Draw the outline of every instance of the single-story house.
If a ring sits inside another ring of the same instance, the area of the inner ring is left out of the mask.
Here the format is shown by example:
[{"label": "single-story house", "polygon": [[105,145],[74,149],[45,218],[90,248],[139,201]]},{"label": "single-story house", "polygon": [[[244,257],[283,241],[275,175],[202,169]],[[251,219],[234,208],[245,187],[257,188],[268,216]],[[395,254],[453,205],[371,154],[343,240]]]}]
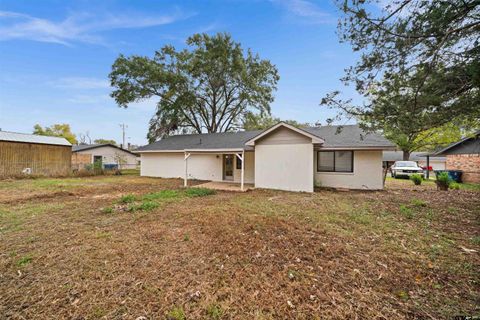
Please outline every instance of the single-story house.
[{"label": "single-story house", "polygon": [[337,132],[338,126],[331,126],[300,128],[282,122],[262,131],[246,131],[204,134],[174,135],[135,150],[141,157],[141,176],[172,178],[183,178],[186,187],[188,179],[238,182],[243,191],[245,183],[253,184],[255,188],[267,188],[294,191],[312,192],[315,186],[342,188],[379,190],[383,188],[382,154],[384,150],[394,150],[396,146],[379,134],[366,134],[356,125],[345,125]]},{"label": "single-story house", "polygon": [[58,176],[69,174],[71,169],[71,144],[64,138],[3,131],[0,131],[0,177],[7,177],[27,175]]},{"label": "single-story house", "polygon": [[[383,151],[383,163],[385,168],[389,168],[393,165],[395,161],[399,161],[403,160],[403,151]],[[446,170],[446,156],[429,156],[429,166],[432,167],[432,170]],[[428,153],[426,152],[412,152],[408,160],[410,161],[414,161],[421,167],[427,167],[427,161],[426,157]]]},{"label": "single-story house", "polygon": [[82,169],[87,165],[92,165],[95,163],[101,163],[102,167],[117,167],[120,169],[135,169],[138,164],[138,156],[130,151],[111,144],[89,144],[85,145],[74,145],[72,148],[72,165],[74,169]]},{"label": "single-story house", "polygon": [[480,183],[480,130],[479,130],[471,136],[465,138],[450,145],[445,148],[440,150],[433,154],[433,156],[446,156],[446,170],[459,170],[463,171],[462,178],[462,182],[473,183]]}]

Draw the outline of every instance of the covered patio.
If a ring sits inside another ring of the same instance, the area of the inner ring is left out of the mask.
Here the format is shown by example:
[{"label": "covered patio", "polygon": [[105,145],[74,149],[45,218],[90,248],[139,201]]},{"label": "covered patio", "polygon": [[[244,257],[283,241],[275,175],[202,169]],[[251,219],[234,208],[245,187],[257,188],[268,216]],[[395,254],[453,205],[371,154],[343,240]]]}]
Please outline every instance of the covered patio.
[{"label": "covered patio", "polygon": [[[188,149],[184,150],[184,186],[188,186],[188,179],[199,175],[190,175],[190,160],[195,158],[197,156],[214,156],[213,160],[204,161],[201,168],[211,167],[206,171],[217,172],[209,179],[202,178],[205,180],[212,180],[199,186],[212,189],[231,191],[246,191],[254,186],[252,182],[247,180],[250,184],[245,181],[245,158],[246,154],[245,149],[230,149]],[[198,171],[199,166],[197,161],[194,170]],[[221,165],[218,165],[218,161],[214,159],[219,159]]]},{"label": "covered patio", "polygon": [[254,184],[246,183],[243,185],[243,189],[242,190],[241,184],[236,182],[216,181],[208,181],[210,182],[203,183],[195,186],[195,187],[204,188],[223,191],[242,192],[246,192],[246,191],[254,189]]}]

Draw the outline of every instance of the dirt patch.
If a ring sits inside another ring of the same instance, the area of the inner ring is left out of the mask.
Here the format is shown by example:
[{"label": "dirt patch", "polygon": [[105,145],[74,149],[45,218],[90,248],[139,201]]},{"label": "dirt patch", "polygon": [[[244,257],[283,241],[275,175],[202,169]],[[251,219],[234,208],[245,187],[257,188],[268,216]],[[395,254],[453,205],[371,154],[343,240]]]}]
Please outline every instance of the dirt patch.
[{"label": "dirt patch", "polygon": [[182,181],[121,177],[116,180],[95,180],[91,186],[75,186],[68,190],[76,196],[66,194],[43,199],[50,206],[39,206],[38,199],[30,198],[2,205],[0,237],[0,315],[5,318],[135,319],[142,316],[151,320],[184,313],[188,319],[371,319],[451,318],[456,315],[474,315],[479,313],[480,218],[478,193],[463,190],[443,193],[428,189],[418,191],[394,189],[377,192],[345,192],[323,191],[312,194],[259,190],[243,193],[220,192],[202,197],[156,197],[158,207],[148,211],[127,212],[123,209],[106,214],[101,208],[117,205],[122,195],[134,194],[137,198],[161,190],[181,190]]}]

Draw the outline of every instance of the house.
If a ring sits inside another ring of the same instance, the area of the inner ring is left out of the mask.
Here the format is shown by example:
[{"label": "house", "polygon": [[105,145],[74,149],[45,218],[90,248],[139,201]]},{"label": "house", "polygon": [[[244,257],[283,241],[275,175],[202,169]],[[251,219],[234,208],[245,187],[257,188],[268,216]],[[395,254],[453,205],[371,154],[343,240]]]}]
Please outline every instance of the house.
[{"label": "house", "polygon": [[177,135],[166,138],[135,150],[141,155],[141,176],[172,178],[184,178],[185,187],[188,179],[238,182],[243,191],[245,182],[257,188],[266,188],[296,191],[312,192],[315,186],[358,189],[371,189],[375,190],[383,188],[382,166],[382,151],[395,149],[395,145],[377,134],[366,134],[356,125],[346,125],[337,133],[338,126],[313,127],[300,129],[282,122],[264,131],[247,131],[205,134]]},{"label": "house", "polygon": [[65,138],[45,136],[4,131],[0,131],[0,177],[12,177],[28,174],[34,175],[57,176],[66,175],[70,173],[71,167],[71,145]]},{"label": "house", "polygon": [[103,168],[135,169],[137,167],[138,157],[137,155],[128,150],[123,149],[113,144],[90,144],[88,145],[74,145],[72,148],[72,167],[78,170],[82,169],[86,166],[96,163],[100,163]]},{"label": "house", "polygon": [[[395,161],[399,161],[403,160],[403,151],[383,151],[383,162],[384,168],[389,168],[393,165]],[[429,156],[429,166],[434,170],[446,170],[446,157],[442,156]],[[427,167],[427,152],[412,152],[409,157],[409,161],[414,161],[421,167]]]},{"label": "house", "polygon": [[446,156],[446,170],[459,170],[463,171],[462,178],[462,182],[473,183],[480,183],[480,130],[479,130],[471,136],[465,138],[450,145],[445,148],[440,150],[433,154],[435,156]]}]

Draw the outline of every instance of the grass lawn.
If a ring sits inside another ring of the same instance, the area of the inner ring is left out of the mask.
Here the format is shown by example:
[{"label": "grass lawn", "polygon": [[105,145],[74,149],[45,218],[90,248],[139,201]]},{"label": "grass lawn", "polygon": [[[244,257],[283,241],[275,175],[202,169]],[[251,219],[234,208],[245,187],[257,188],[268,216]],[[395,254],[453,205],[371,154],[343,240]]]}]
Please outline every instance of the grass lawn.
[{"label": "grass lawn", "polygon": [[142,316],[148,319],[373,319],[451,318],[458,315],[480,315],[480,193],[477,187],[440,193],[429,181],[416,188],[409,180],[387,180],[387,190],[378,192],[338,192],[324,190],[313,194],[258,190],[243,193],[213,192],[200,189],[181,189],[182,180],[149,178],[127,175],[102,177],[0,181],[0,318],[27,319],[135,319]]}]

